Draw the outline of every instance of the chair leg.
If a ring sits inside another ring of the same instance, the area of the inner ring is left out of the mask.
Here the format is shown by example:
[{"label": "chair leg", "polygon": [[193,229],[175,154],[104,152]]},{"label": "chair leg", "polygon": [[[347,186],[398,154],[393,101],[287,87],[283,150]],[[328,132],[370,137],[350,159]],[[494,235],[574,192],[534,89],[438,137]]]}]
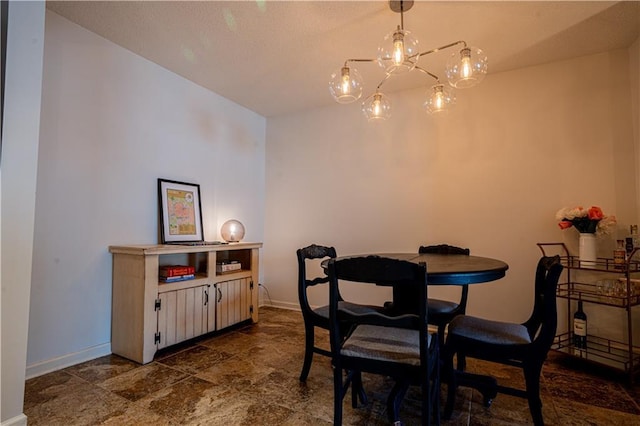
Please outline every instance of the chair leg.
[{"label": "chair leg", "polygon": [[438,329],[437,334],[439,346],[441,348],[443,348],[445,344],[445,329],[447,324],[446,323],[442,323],[438,325]]},{"label": "chair leg", "polygon": [[358,399],[362,405],[367,405],[368,401],[363,385],[362,380],[362,375],[360,371],[354,371],[352,381],[352,407],[357,409],[358,403]]},{"label": "chair leg", "polygon": [[430,374],[432,383],[431,386],[431,393],[430,398],[431,403],[429,416],[435,415],[435,424],[440,426],[441,417],[440,408],[440,400],[441,380],[440,376],[441,372],[439,360],[439,349],[435,359],[433,370]]},{"label": "chair leg", "polygon": [[408,383],[400,381],[396,381],[391,391],[388,396],[387,403],[387,408],[388,418],[391,423],[396,423],[399,419],[399,412],[400,406],[409,387]]},{"label": "chair leg", "polygon": [[540,375],[542,367],[542,363],[537,361],[532,362],[525,362],[523,367],[526,385],[526,392],[531,415],[535,426],[540,426],[544,425],[542,410],[542,404],[540,396]]},{"label": "chair leg", "polygon": [[455,398],[457,387],[457,375],[453,365],[453,358],[455,354],[450,348],[445,347],[442,351],[442,355],[444,362],[443,366],[447,382],[447,397],[445,405],[444,416],[446,420],[450,419],[452,415],[455,403]]},{"label": "chair leg", "polygon": [[305,324],[305,352],[302,370],[300,376],[299,381],[305,382],[308,376],[310,369],[313,357],[314,350],[314,325],[309,326]]},{"label": "chair leg", "polygon": [[342,410],[343,398],[345,393],[342,376],[343,370],[334,366],[333,368],[334,382],[334,426],[340,426],[342,423]]}]

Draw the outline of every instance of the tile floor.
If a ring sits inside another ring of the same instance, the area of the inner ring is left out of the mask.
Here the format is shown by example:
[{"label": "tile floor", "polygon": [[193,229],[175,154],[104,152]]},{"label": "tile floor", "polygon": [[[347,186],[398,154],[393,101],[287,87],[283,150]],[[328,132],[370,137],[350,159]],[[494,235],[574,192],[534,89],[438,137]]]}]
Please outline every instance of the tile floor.
[{"label": "tile floor", "polygon": [[[260,309],[260,322],[158,353],[153,362],[143,366],[114,355],[107,356],[28,380],[26,384],[25,409],[29,426],[44,425],[327,425],[332,423],[333,405],[331,367],[327,357],[315,356],[308,382],[304,385],[298,380],[303,354],[304,329],[300,312],[264,307]],[[640,425],[640,385],[629,386],[609,374],[595,374],[570,366],[571,360],[552,353],[543,370],[542,388],[545,423],[552,425]],[[483,407],[480,393],[460,387],[453,417],[443,425],[522,425],[531,423],[526,400],[499,394],[489,409]],[[364,380],[370,404],[352,410],[349,395],[344,401],[345,425],[387,425],[385,406],[386,391],[391,383],[380,377],[365,375]],[[522,383],[520,370],[469,360],[468,367],[476,371],[490,372],[503,383]],[[419,424],[419,390],[411,390],[406,397],[400,414],[404,425]],[[329,339],[325,334],[318,339]]]}]

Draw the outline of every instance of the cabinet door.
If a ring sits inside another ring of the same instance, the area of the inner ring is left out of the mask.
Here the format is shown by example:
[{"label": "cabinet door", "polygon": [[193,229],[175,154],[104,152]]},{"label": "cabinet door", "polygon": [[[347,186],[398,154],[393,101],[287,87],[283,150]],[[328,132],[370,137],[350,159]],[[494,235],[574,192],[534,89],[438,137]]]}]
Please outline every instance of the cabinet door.
[{"label": "cabinet door", "polygon": [[216,312],[216,328],[219,330],[251,318],[251,278],[241,278],[243,279],[232,280],[216,284],[217,289]]},{"label": "cabinet door", "polygon": [[209,285],[196,287],[161,293],[159,297],[161,306],[158,312],[158,326],[159,340],[157,348],[160,349],[206,333],[215,329],[215,303],[209,303]]}]

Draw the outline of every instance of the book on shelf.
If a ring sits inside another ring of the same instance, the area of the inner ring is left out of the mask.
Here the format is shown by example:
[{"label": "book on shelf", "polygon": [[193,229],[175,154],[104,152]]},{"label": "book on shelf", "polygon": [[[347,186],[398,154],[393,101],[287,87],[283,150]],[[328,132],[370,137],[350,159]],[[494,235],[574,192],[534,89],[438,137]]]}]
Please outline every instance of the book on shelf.
[{"label": "book on shelf", "polygon": [[219,273],[229,272],[234,271],[241,270],[242,266],[240,262],[238,261],[227,261],[225,262],[217,263],[216,266],[216,272]]},{"label": "book on shelf", "polygon": [[160,281],[165,283],[176,282],[195,279],[195,274],[186,274],[184,275],[175,276],[169,277],[160,277]]},{"label": "book on shelf", "polygon": [[159,272],[159,277],[174,277],[195,274],[195,267],[187,265],[165,265],[160,267]]}]

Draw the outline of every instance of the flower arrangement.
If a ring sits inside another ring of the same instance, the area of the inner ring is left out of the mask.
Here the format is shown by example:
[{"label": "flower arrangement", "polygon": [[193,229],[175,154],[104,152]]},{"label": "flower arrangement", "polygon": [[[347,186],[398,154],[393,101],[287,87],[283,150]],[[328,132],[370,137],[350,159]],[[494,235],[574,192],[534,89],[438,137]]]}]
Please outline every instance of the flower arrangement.
[{"label": "flower arrangement", "polygon": [[559,220],[558,226],[563,230],[573,226],[581,233],[588,233],[602,235],[606,235],[610,233],[612,228],[617,222],[615,216],[605,216],[600,207],[592,206],[588,210],[580,206],[572,208],[561,208],[556,214],[556,219]]}]

